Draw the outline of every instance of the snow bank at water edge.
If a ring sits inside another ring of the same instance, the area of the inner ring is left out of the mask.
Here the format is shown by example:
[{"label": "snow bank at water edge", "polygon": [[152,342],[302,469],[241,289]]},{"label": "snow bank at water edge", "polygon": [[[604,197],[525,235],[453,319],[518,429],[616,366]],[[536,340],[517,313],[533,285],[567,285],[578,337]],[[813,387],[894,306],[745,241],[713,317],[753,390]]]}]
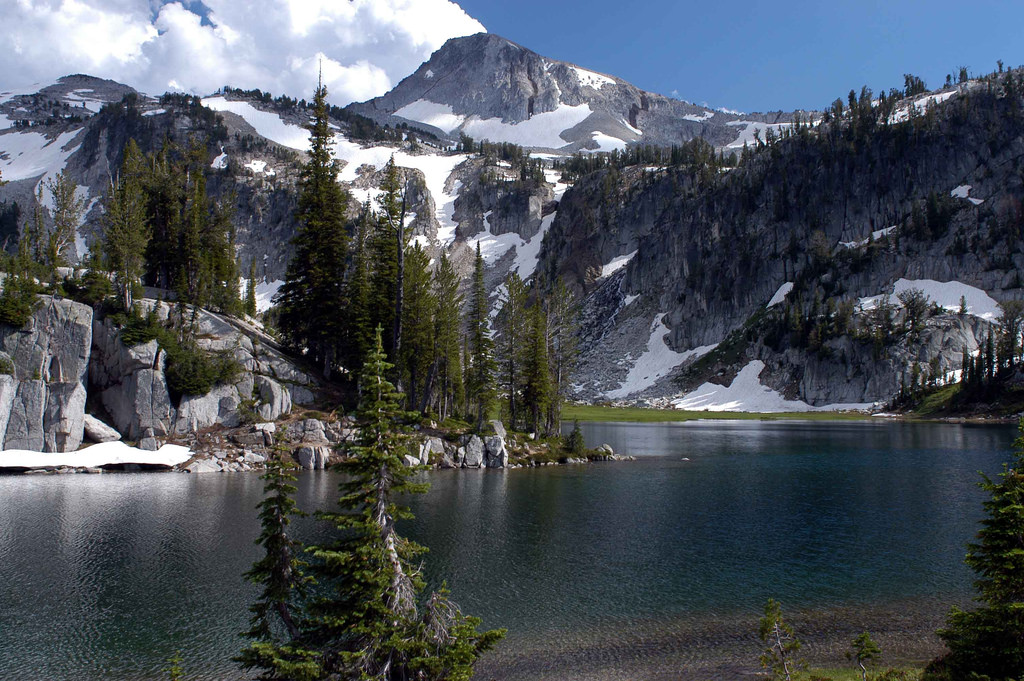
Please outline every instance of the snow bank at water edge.
[{"label": "snow bank at water edge", "polygon": [[799,412],[855,410],[870,409],[873,405],[868,403],[860,404],[837,404],[814,407],[802,401],[787,400],[778,392],[761,384],[759,377],[766,366],[761,360],[753,360],[745,366],[728,386],[706,383],[682,397],[672,401],[672,406],[677,409],[684,410],[724,412]]},{"label": "snow bank at water edge", "polygon": [[188,448],[180,445],[165,444],[156,452],[140,450],[118,441],[93,445],[77,451],[64,453],[44,453],[25,450],[10,450],[0,451],[0,468],[53,468],[58,467],[93,468],[111,465],[122,465],[129,464],[173,467],[189,460],[193,456]]}]

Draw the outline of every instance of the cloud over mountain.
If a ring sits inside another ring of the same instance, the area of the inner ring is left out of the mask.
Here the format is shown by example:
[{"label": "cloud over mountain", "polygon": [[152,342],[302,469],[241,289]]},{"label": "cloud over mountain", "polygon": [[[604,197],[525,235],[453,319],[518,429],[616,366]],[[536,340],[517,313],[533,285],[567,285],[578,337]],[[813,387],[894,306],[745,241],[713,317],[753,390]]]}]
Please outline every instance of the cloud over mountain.
[{"label": "cloud over mountain", "polygon": [[114,79],[155,95],[171,89],[206,94],[225,84],[306,98],[314,88],[320,64],[334,104],[342,104],[383,94],[414,69],[449,38],[484,31],[484,27],[450,0],[208,0],[188,2],[162,2],[158,0],[0,0],[0,12],[5,18],[0,30],[6,49],[0,50],[1,87],[26,85],[77,72]]}]

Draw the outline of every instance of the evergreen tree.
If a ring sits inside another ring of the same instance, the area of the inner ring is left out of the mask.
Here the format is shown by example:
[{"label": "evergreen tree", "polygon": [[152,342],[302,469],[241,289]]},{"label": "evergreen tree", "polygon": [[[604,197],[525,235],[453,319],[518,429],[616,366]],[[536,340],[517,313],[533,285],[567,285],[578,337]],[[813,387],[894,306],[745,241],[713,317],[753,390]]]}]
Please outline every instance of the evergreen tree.
[{"label": "evergreen tree", "polygon": [[572,293],[561,279],[556,285],[549,300],[549,318],[548,323],[549,345],[549,358],[552,389],[549,407],[547,428],[549,433],[556,433],[560,431],[562,403],[569,398],[571,390],[571,378],[577,364],[577,339],[579,319],[579,308]]},{"label": "evergreen tree", "polygon": [[69,250],[74,244],[78,226],[85,211],[86,201],[77,195],[77,186],[63,170],[55,178],[47,181],[46,186],[51,196],[53,208],[52,210],[53,226],[47,235],[44,244],[44,262],[55,276],[57,268],[66,265]]},{"label": "evergreen tree", "polygon": [[429,258],[418,243],[408,250],[404,270],[404,295],[402,332],[403,338],[400,347],[402,362],[402,375],[408,390],[408,409],[425,411],[430,395],[433,380],[432,371],[434,364],[433,317],[436,307],[429,269]]},{"label": "evergreen tree", "polygon": [[293,497],[295,476],[290,472],[294,465],[283,459],[288,451],[279,438],[275,453],[268,461],[266,471],[261,478],[264,482],[264,500],[258,505],[262,531],[256,542],[264,548],[265,553],[244,576],[248,580],[263,588],[259,598],[250,608],[252,615],[250,629],[243,634],[250,642],[236,659],[245,670],[260,670],[260,679],[298,681],[314,681],[324,677],[315,651],[304,648],[301,642],[302,626],[300,603],[309,580],[303,573],[304,563],[297,557],[301,552],[301,544],[287,533],[292,517],[304,515],[297,509]]},{"label": "evergreen tree", "polygon": [[213,205],[213,211],[207,223],[207,228],[201,236],[200,279],[198,304],[229,314],[237,314],[242,311],[242,302],[239,296],[239,283],[240,275],[236,255],[235,232],[233,224],[233,197]]},{"label": "evergreen tree", "polygon": [[1024,678],[1024,424],[1022,418],[1020,425],[1020,435],[1014,444],[1016,455],[1012,464],[1005,464],[997,482],[984,475],[981,486],[991,497],[984,502],[985,515],[975,543],[969,544],[965,562],[978,575],[975,586],[980,607],[968,612],[954,607],[948,617],[946,627],[938,632],[950,652],[945,658],[932,664],[929,671],[933,674],[944,666],[948,678],[953,680],[983,678],[1002,680]]},{"label": "evergreen tree", "polygon": [[395,343],[400,333],[400,321],[395,312],[401,305],[399,291],[402,278],[400,256],[404,259],[406,240],[404,225],[404,198],[401,193],[401,181],[393,157],[385,168],[378,201],[381,207],[377,214],[369,247],[371,255],[372,274],[370,278],[370,293],[371,329],[379,324],[388,331],[384,340],[384,347],[389,356],[394,356]]},{"label": "evergreen tree", "polygon": [[548,357],[547,317],[542,306],[539,302],[529,308],[529,333],[524,368],[524,387],[523,400],[530,430],[535,433],[539,433],[549,411],[552,397],[552,383]]},{"label": "evergreen tree", "polygon": [[185,198],[186,185],[184,168],[174,159],[179,149],[167,140],[159,151],[148,158],[144,178],[144,186],[147,204],[146,211],[151,229],[151,237],[146,249],[146,279],[149,284],[158,288],[171,289],[178,272],[179,238],[182,222],[182,214]]},{"label": "evergreen tree", "polygon": [[470,356],[467,366],[468,373],[467,390],[471,409],[475,409],[476,425],[478,431],[482,427],[494,398],[494,372],[493,345],[488,324],[489,314],[488,298],[484,281],[484,261],[478,242],[473,276],[468,324],[468,339]]},{"label": "evergreen tree", "polygon": [[847,659],[855,662],[861,671],[862,681],[867,681],[867,665],[869,665],[881,655],[881,650],[872,638],[868,632],[864,632],[855,637],[851,644],[851,650],[847,652]]},{"label": "evergreen tree", "polygon": [[370,272],[370,254],[368,250],[372,229],[372,213],[368,201],[362,208],[361,216],[356,230],[352,262],[346,284],[347,310],[347,323],[344,331],[346,367],[351,371],[361,370],[362,363],[372,346],[373,333],[371,305]]},{"label": "evergreen tree", "polygon": [[145,253],[151,234],[142,177],[144,161],[140,150],[133,139],[126,146],[120,172],[116,180],[112,181],[106,202],[104,221],[104,244],[110,267],[114,273],[116,286],[123,308],[127,311],[132,309],[134,288],[139,285],[145,264]]},{"label": "evergreen tree", "polygon": [[459,291],[459,278],[446,253],[442,253],[439,263],[435,271],[433,280],[436,309],[434,315],[435,326],[434,333],[436,370],[438,387],[437,393],[437,413],[442,421],[452,414],[461,398],[463,381],[460,351],[462,305],[463,299]]},{"label": "evergreen tree", "polygon": [[256,260],[254,257],[250,262],[246,284],[246,292],[243,307],[245,314],[254,318],[258,311],[256,297],[256,281],[257,275]]},{"label": "evergreen tree", "polygon": [[313,547],[314,570],[324,593],[309,603],[308,639],[322,654],[323,671],[327,677],[396,680],[420,678],[441,679],[469,679],[475,659],[502,636],[503,632],[476,632],[477,620],[463,615],[447,599],[443,592],[431,596],[421,617],[417,601],[424,584],[412,561],[423,549],[396,534],[395,520],[410,517],[408,509],[395,503],[395,496],[425,491],[425,485],[410,481],[414,472],[401,460],[406,446],[397,430],[400,395],[386,378],[392,368],[384,356],[381,327],[377,328],[373,349],[364,362],[360,383],[362,399],[358,413],[362,426],[359,441],[340,468],[346,479],[340,484],[339,512],[320,512],[317,516],[338,528],[341,537],[331,545]]},{"label": "evergreen tree", "polygon": [[305,351],[312,361],[322,367],[323,376],[330,377],[338,357],[338,345],[343,333],[344,286],[347,251],[347,235],[345,231],[345,212],[349,198],[337,181],[338,168],[332,156],[333,135],[329,126],[326,98],[328,89],[321,82],[314,93],[309,156],[300,173],[297,218],[299,225],[293,241],[295,251],[277,299],[280,306],[280,327],[287,342],[294,348]]},{"label": "evergreen tree", "polygon": [[521,418],[519,411],[523,382],[524,347],[527,334],[526,301],[527,292],[525,284],[516,271],[511,271],[505,281],[505,288],[502,298],[503,305],[498,318],[499,326],[498,360],[502,384],[506,393],[510,427],[517,428]]},{"label": "evergreen tree", "polygon": [[801,646],[801,642],[795,637],[793,630],[783,619],[780,604],[773,599],[769,598],[765,606],[764,615],[760,620],[759,629],[759,636],[766,647],[760,658],[762,668],[767,669],[771,679],[791,681],[792,676],[801,665],[793,657]]}]

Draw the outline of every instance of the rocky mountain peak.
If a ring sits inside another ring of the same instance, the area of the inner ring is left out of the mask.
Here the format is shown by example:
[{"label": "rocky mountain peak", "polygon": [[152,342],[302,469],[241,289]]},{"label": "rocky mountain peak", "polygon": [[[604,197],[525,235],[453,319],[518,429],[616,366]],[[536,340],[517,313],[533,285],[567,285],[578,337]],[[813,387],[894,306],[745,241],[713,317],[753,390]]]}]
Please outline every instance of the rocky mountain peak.
[{"label": "rocky mountain peak", "polygon": [[497,35],[483,33],[449,40],[424,63],[386,95],[349,107],[354,111],[388,125],[406,124],[423,128],[444,139],[457,140],[462,134],[495,142],[512,142],[526,147],[571,153],[579,150],[608,151],[636,143],[670,146],[701,136],[716,146],[725,146],[741,138],[746,127],[740,123],[786,123],[792,117],[788,114],[742,116],[726,113],[641,90],[628,82],[566,62],[550,59]]}]

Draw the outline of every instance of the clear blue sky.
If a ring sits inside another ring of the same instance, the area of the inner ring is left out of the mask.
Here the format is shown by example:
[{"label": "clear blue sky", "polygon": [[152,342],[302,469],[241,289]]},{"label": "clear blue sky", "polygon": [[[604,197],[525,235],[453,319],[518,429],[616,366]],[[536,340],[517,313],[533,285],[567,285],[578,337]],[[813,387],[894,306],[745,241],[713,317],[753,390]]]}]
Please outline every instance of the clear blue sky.
[{"label": "clear blue sky", "polygon": [[999,58],[1008,66],[1024,65],[1024,1],[838,0],[758,2],[754,0],[705,0],[701,2],[658,0],[631,2],[620,0],[457,0],[462,7],[491,31],[549,57],[569,61],[622,78],[643,89],[700,103],[748,111],[819,109],[851,89],[867,85],[875,91],[903,86],[903,73],[919,75],[931,87],[939,87],[947,75],[963,64],[974,74],[993,71]]}]

